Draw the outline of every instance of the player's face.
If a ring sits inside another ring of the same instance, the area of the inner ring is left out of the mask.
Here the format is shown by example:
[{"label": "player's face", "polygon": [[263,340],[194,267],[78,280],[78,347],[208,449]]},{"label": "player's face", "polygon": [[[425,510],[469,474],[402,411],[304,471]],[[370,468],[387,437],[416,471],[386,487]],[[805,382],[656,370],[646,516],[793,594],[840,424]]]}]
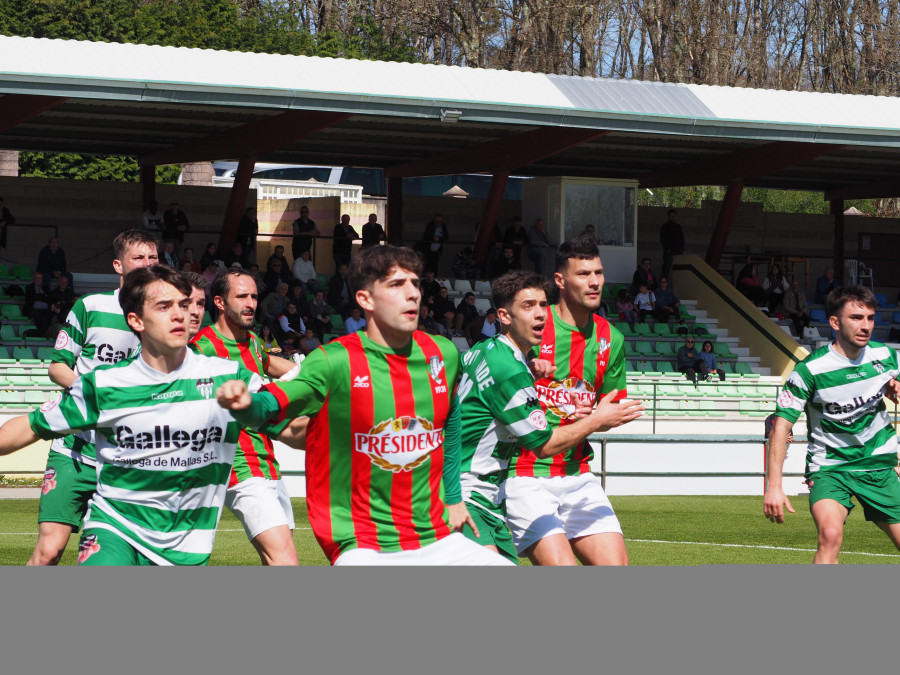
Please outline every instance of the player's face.
[{"label": "player's face", "polygon": [[217,307],[224,312],[225,320],[232,328],[246,331],[253,328],[258,301],[258,292],[256,284],[252,277],[240,276],[231,280],[230,288],[227,296],[224,300],[220,297],[216,298]]},{"label": "player's face", "polygon": [[847,302],[836,316],[830,316],[829,321],[831,327],[835,330],[838,344],[846,350],[855,351],[863,348],[869,343],[875,323],[875,310],[859,303]]},{"label": "player's face", "polygon": [[599,256],[591,259],[570,259],[562,272],[555,273],[555,280],[563,295],[567,304],[579,306],[589,311],[594,311],[600,307],[602,291],[605,279],[602,264]]},{"label": "player's face", "polygon": [[127,248],[121,259],[114,261],[114,268],[120,275],[124,277],[131,271],[138,268],[151,266],[158,263],[158,250],[155,244],[143,243],[138,243]]},{"label": "player's face", "polygon": [[418,325],[420,297],[419,278],[416,273],[394,266],[385,279],[376,280],[370,289],[364,289],[357,292],[357,301],[361,308],[370,313],[375,330],[379,331],[387,340],[390,345],[395,340],[404,341],[414,332]]},{"label": "player's face", "polygon": [[193,338],[200,330],[202,320],[205,310],[205,305],[206,299],[205,292],[201,289],[192,286],[192,291],[189,300],[189,308],[188,335],[189,339]]},{"label": "player's face", "polygon": [[523,351],[532,346],[540,344],[545,326],[547,313],[546,309],[547,303],[546,295],[543,289],[533,288],[526,288],[519,291],[515,296],[509,308],[502,307],[497,311],[501,322],[506,328],[511,338]]},{"label": "player's face", "polygon": [[175,352],[185,347],[188,340],[188,318],[190,298],[171,285],[161,281],[155,281],[147,290],[141,317],[131,312],[127,317],[128,325],[141,334],[143,347],[161,351]]}]

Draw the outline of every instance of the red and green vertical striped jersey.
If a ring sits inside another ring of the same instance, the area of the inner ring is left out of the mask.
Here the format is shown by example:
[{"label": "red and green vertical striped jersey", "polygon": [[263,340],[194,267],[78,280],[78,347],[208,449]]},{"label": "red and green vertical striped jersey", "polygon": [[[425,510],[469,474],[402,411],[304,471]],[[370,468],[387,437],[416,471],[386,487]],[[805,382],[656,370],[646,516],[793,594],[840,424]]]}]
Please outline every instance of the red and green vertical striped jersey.
[{"label": "red and green vertical striped jersey", "polygon": [[442,477],[444,461],[444,429],[459,371],[459,353],[450,341],[416,330],[408,346],[398,351],[373,342],[362,331],[337,339],[315,350],[306,358],[296,380],[270,383],[263,388],[278,399],[281,419],[309,415],[306,446],[307,501],[310,524],[322,548],[332,562],[344,551],[360,548],[388,551],[419,549],[450,534]]},{"label": "red and green vertical striped jersey", "polygon": [[[191,346],[198,352],[208,356],[217,356],[221,358],[238,362],[252,372],[264,377],[271,356],[263,350],[259,337],[248,331],[248,340],[239,342],[225,337],[211,325],[202,329],[191,341]],[[237,451],[229,482],[229,487],[252,477],[261,477],[277,481],[281,476],[272,441],[266,434],[253,430],[243,429],[239,435]]]},{"label": "red and green vertical striped jersey", "polygon": [[[548,318],[540,347],[533,352],[534,356],[551,361],[557,367],[552,378],[542,378],[536,382],[537,392],[551,429],[575,422],[575,398],[585,402],[595,402],[603,395],[617,388],[617,401],[626,397],[626,372],[624,356],[624,339],[621,333],[600,316],[593,315],[585,328],[581,329],[560,320],[554,307],[548,307]],[[572,475],[590,472],[589,463],[594,454],[586,439],[574,447],[551,458],[539,459],[530,451],[523,448],[519,455],[511,459],[508,476],[548,477]]]}]

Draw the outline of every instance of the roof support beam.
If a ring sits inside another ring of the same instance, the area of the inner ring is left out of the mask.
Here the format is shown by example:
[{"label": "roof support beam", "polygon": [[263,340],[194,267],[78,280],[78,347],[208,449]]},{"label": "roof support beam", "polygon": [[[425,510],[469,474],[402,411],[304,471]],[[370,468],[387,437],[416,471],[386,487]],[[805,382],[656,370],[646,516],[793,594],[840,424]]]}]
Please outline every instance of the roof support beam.
[{"label": "roof support beam", "polygon": [[739,181],[744,182],[775,173],[837,150],[845,146],[828,144],[783,141],[771,143],[741,150],[728,154],[709,157],[690,163],[677,165],[663,171],[651,172],[639,176],[639,187],[667,187],[705,185],[722,185]]},{"label": "roof support beam", "polygon": [[390,178],[447,175],[451,174],[508,172],[577,146],[612,132],[586,129],[559,127],[542,127],[519,134],[514,134],[504,138],[399,165],[386,169],[385,175]]},{"label": "roof support beam", "polygon": [[0,98],[0,133],[5,132],[51,108],[67,100],[67,97],[57,97],[34,95],[7,94]]},{"label": "roof support beam", "polygon": [[824,197],[826,201],[862,199],[892,197],[900,194],[900,177],[891,179],[862,185],[850,185],[827,192]]},{"label": "roof support beam", "polygon": [[245,156],[240,158],[231,190],[218,245],[218,249],[224,257],[233,249],[240,221],[245,209],[249,187],[256,161],[256,156]]},{"label": "roof support beam", "polygon": [[291,110],[213,135],[190,141],[139,157],[140,166],[172,164],[227,159],[231,158],[264,155],[349,118],[349,114],[324,111]]},{"label": "roof support beam", "polygon": [[742,182],[732,182],[728,187],[720,210],[716,227],[706,255],[706,263],[717,270],[725,247],[733,220],[737,210],[744,185]]},{"label": "roof support beam", "polygon": [[845,233],[844,210],[844,201],[840,199],[835,199],[830,201],[830,211],[834,219],[834,267],[835,277],[843,284],[849,284],[851,279],[845,279],[845,254],[844,239]]},{"label": "roof support beam", "polygon": [[386,234],[389,242],[394,245],[402,245],[403,235],[403,178],[389,178],[387,188],[387,211]]},{"label": "roof support beam", "polygon": [[473,257],[475,264],[480,268],[490,245],[495,223],[498,217],[503,196],[509,177],[509,171],[498,171],[493,174],[483,211],[482,217],[477,231]]}]

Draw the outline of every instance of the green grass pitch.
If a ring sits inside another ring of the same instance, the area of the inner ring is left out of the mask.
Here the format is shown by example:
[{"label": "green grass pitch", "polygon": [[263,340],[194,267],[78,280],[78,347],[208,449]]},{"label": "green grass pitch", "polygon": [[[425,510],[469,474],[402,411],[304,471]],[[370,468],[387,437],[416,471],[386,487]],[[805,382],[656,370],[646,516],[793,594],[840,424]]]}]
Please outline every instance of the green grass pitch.
[{"label": "green grass pitch", "polygon": [[[762,516],[762,496],[620,496],[610,498],[623,526],[631,564],[645,566],[681,566],[731,564],[807,564],[811,562],[815,543],[815,532],[805,496],[791,498],[797,513],[788,515],[784,524],[772,524]],[[1,500],[0,505],[0,565],[22,565],[29,558],[36,539],[37,500]],[[866,523],[859,507],[852,511],[846,526],[841,562],[847,564],[900,564],[900,553],[874,524]],[[226,510],[221,521],[211,564],[222,566],[259,565],[259,559],[235,518]],[[326,565],[327,561],[309,529],[305,499],[295,498],[293,502],[297,527],[294,536],[301,565]],[[61,561],[65,566],[74,564],[76,547],[74,537]]]}]

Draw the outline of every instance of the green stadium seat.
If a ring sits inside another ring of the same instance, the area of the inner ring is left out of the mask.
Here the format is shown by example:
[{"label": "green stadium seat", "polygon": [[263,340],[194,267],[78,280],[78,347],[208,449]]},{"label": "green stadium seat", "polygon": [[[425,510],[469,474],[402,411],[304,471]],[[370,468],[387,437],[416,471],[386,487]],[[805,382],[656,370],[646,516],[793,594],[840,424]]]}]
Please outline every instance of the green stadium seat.
[{"label": "green stadium seat", "polygon": [[35,358],[31,348],[27,346],[15,346],[12,351],[12,356],[18,363],[32,365],[40,365],[41,361]]},{"label": "green stadium seat", "polygon": [[339,334],[343,334],[347,331],[342,316],[336,313],[330,315],[331,323],[333,329]]},{"label": "green stadium seat", "polygon": [[647,361],[643,360],[634,361],[635,365],[634,369],[638,372],[646,374],[655,372],[651,363]]},{"label": "green stadium seat", "polygon": [[704,338],[715,338],[715,335],[711,333],[706,325],[704,324],[695,323],[692,328],[692,333],[695,337]]},{"label": "green stadium seat", "polygon": [[748,384],[742,383],[737,386],[743,398],[761,399],[766,395],[760,392],[755,384]]},{"label": "green stadium seat", "polygon": [[728,344],[723,342],[714,342],[713,345],[713,350],[717,357],[732,359],[738,358],[738,354],[732,353]]},{"label": "green stadium seat", "polygon": [[10,303],[0,305],[0,316],[8,320],[20,320],[25,318],[22,313],[21,308],[18,304]]},{"label": "green stadium seat", "polygon": [[20,391],[0,391],[0,407],[7,407],[12,405],[21,404],[24,402],[24,392]]},{"label": "green stadium seat", "polygon": [[52,360],[55,349],[49,346],[42,346],[37,348],[36,353],[37,358],[45,362]]},{"label": "green stadium seat", "polygon": [[637,353],[642,355],[651,356],[655,354],[653,347],[649,341],[637,341],[634,345],[635,349]]},{"label": "green stadium seat", "polygon": [[655,344],[655,353],[660,356],[669,358],[673,358],[676,354],[673,343],[665,340],[658,340]]},{"label": "green stadium seat", "polygon": [[721,408],[723,408],[722,402],[710,399],[704,399],[699,402],[699,409],[706,417],[723,417],[727,416],[727,412]]},{"label": "green stadium seat", "polygon": [[634,342],[627,340],[625,342],[625,354],[627,358],[633,358],[643,356],[635,349]]},{"label": "green stadium seat", "polygon": [[755,379],[759,379],[759,374],[753,372],[749,364],[740,361],[734,364],[734,370],[735,374],[739,374],[742,378]]},{"label": "green stadium seat", "polygon": [[613,324],[625,337],[633,337],[637,335],[637,333],[631,329],[627,322],[623,321],[618,321]]},{"label": "green stadium seat", "polygon": [[31,268],[27,265],[19,265],[21,264],[12,266],[11,274],[20,282],[30,282],[33,278],[33,274]]},{"label": "green stadium seat", "polygon": [[45,391],[33,390],[24,392],[24,403],[32,405],[39,406],[48,400],[51,396],[55,396],[55,393]]},{"label": "green stadium seat", "polygon": [[0,345],[0,364],[4,365],[9,364],[16,364],[16,359],[12,358],[9,351],[7,347]]},{"label": "green stadium seat", "polygon": [[655,323],[653,327],[653,332],[657,335],[661,337],[671,337],[673,334],[671,327],[667,322],[660,321]]},{"label": "green stadium seat", "polygon": [[665,361],[656,361],[655,364],[656,370],[658,373],[669,374],[678,374],[678,372],[671,362]]},{"label": "green stadium seat", "polygon": [[636,323],[634,328],[635,334],[643,336],[651,336],[652,334],[651,328],[648,324],[644,323]]}]

